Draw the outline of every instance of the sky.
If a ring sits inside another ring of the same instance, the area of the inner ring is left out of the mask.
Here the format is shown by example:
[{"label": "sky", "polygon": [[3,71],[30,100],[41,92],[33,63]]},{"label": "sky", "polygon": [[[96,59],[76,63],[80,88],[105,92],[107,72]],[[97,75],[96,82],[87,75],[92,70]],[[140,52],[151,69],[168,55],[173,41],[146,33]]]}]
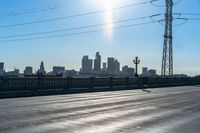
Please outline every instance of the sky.
[{"label": "sky", "polygon": [[[102,61],[106,62],[108,57],[115,57],[122,65],[128,65],[134,68],[133,60],[137,55],[141,61],[139,68],[146,66],[157,70],[158,74],[160,74],[162,54],[164,29],[163,22],[149,23],[149,22],[163,19],[163,15],[165,11],[164,0],[160,0],[153,5],[149,3],[140,5],[136,3],[146,2],[150,0],[0,0],[0,62],[5,62],[5,70],[12,70],[16,67],[22,71],[26,66],[32,66],[35,70],[39,69],[40,62],[44,61],[45,68],[49,71],[55,66],[65,66],[66,69],[72,69],[79,70],[81,66],[81,60],[84,55],[89,55],[93,60],[97,51],[102,55]],[[200,20],[194,21],[188,20],[186,24],[184,20],[175,20],[173,30],[174,73],[178,74],[183,73],[194,75],[200,74],[200,56],[199,52],[200,48]],[[173,13],[200,13],[200,0],[183,0],[174,6]],[[123,20],[145,17],[150,15],[161,14],[160,16],[149,18],[116,23]],[[183,15],[180,17],[200,18],[200,15]],[[115,8],[127,5],[132,5],[125,8]],[[91,12],[97,12],[92,14],[82,15]],[[89,33],[82,34],[89,31],[97,31]],[[32,39],[35,38],[42,38],[49,37],[44,39]],[[89,26],[86,28],[81,28],[77,29],[77,27],[84,27]],[[142,23],[147,23],[149,24],[139,25]],[[115,27],[125,27],[115,29]],[[55,31],[52,33],[47,33],[50,31]],[[41,33],[34,35],[32,33]],[[92,25],[99,25],[97,26],[91,26]],[[114,8],[116,10],[110,10]]]}]

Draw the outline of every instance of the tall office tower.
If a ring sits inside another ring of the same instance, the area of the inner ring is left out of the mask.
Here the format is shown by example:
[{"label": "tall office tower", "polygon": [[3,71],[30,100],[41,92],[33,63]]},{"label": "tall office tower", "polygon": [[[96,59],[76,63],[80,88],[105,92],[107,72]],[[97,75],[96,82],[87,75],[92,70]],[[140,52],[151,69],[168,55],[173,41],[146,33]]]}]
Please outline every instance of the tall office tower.
[{"label": "tall office tower", "polygon": [[126,65],[122,67],[122,71],[123,75],[128,76],[128,66]]},{"label": "tall office tower", "polygon": [[87,68],[88,56],[83,56],[82,60],[82,64],[81,71],[84,72],[88,69]]},{"label": "tall office tower", "polygon": [[107,71],[111,74],[115,73],[114,72],[115,67],[114,58],[113,57],[109,57],[107,60],[108,68],[107,66]]},{"label": "tall office tower", "polygon": [[114,74],[119,74],[120,72],[120,62],[119,64],[118,60],[114,60]]},{"label": "tall office tower", "polygon": [[98,71],[97,72],[101,70],[101,57],[99,53],[100,52],[96,52],[96,54],[94,62],[94,71]]},{"label": "tall office tower", "polygon": [[103,71],[107,71],[107,65],[106,67],[107,63],[105,62],[103,62]]},{"label": "tall office tower", "polygon": [[0,64],[0,75],[3,75],[4,71],[4,63],[2,61]]},{"label": "tall office tower", "polygon": [[29,76],[33,74],[33,68],[31,66],[27,66],[24,71],[24,75],[29,75]]},{"label": "tall office tower", "polygon": [[92,72],[93,68],[93,60],[92,59],[88,59],[87,65],[88,63],[87,68],[88,72]]},{"label": "tall office tower", "polygon": [[91,58],[90,60],[88,56],[83,56],[82,61],[82,70],[80,71],[84,72],[88,72],[87,73],[92,71],[93,60]]}]

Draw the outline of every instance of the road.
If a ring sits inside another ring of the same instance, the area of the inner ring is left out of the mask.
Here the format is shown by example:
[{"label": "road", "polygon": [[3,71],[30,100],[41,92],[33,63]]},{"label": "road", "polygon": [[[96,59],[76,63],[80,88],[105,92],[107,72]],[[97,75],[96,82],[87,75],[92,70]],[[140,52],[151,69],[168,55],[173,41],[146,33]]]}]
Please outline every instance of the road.
[{"label": "road", "polygon": [[183,87],[155,88],[144,90],[131,90],[108,92],[102,92],[78,94],[62,95],[37,97],[10,99],[0,99],[0,133],[119,133],[186,133],[200,133],[200,86],[185,86]]}]

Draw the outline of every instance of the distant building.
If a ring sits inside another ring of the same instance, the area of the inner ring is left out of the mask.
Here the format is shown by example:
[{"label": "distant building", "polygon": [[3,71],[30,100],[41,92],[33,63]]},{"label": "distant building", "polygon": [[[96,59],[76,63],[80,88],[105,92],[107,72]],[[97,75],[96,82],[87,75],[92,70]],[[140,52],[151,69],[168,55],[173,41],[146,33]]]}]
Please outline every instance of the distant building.
[{"label": "distant building", "polygon": [[19,69],[14,69],[14,71],[10,71],[5,73],[5,76],[10,77],[19,77],[20,76]]},{"label": "distant building", "polygon": [[147,67],[143,67],[142,69],[142,73],[141,76],[144,77],[153,77],[157,76],[156,71],[157,70],[151,69],[147,70],[149,69]]},{"label": "distant building", "polygon": [[93,68],[92,65],[93,67],[93,60],[92,59],[88,59],[88,64],[87,68],[88,72],[92,72]]},{"label": "distant building", "polygon": [[114,64],[114,74],[119,74],[120,72],[120,64],[117,59],[116,61],[115,59]]},{"label": "distant building", "polygon": [[149,76],[154,77],[152,76],[156,76],[156,70],[152,69],[151,68],[148,72]]},{"label": "distant building", "polygon": [[64,71],[62,76],[65,77],[76,77],[78,74],[78,72],[74,70],[66,70]]},{"label": "distant building", "polygon": [[115,67],[114,58],[113,57],[109,57],[107,60],[107,66],[108,64],[107,69],[107,70],[109,74],[113,74],[114,72]]},{"label": "distant building", "polygon": [[93,61],[91,58],[90,60],[88,56],[84,56],[82,59],[82,63],[81,72],[85,73],[89,73],[93,71],[92,70]]},{"label": "distant building", "polygon": [[134,77],[135,73],[135,69],[130,67],[128,69],[128,77]]},{"label": "distant building", "polygon": [[27,66],[24,71],[24,75],[29,76],[33,74],[33,68],[31,66]]},{"label": "distant building", "polygon": [[45,75],[46,73],[43,61],[42,61],[40,65],[40,68],[37,72],[37,74],[41,75]]},{"label": "distant building", "polygon": [[43,73],[45,73],[45,70],[43,60],[40,65],[40,71]]},{"label": "distant building", "polygon": [[53,75],[59,75],[63,74],[64,71],[65,73],[65,67],[58,66],[54,66],[53,69]]},{"label": "distant building", "polygon": [[126,65],[122,67],[122,74],[124,75],[128,75],[128,66]]},{"label": "distant building", "polygon": [[147,67],[143,67],[142,70],[142,74],[143,76],[147,76],[148,74],[148,68]]},{"label": "distant building", "polygon": [[178,78],[185,78],[189,76],[186,74],[174,74],[173,77]]},{"label": "distant building", "polygon": [[0,64],[0,75],[1,77],[4,73],[4,63],[2,61]]},{"label": "distant building", "polygon": [[126,77],[134,77],[135,69],[133,68],[131,68],[126,65],[123,67],[122,68],[122,75]]},{"label": "distant building", "polygon": [[100,52],[96,52],[96,55],[94,61],[94,71],[99,72],[101,69],[101,57],[99,53]]},{"label": "distant building", "polygon": [[107,70],[107,66],[106,62],[103,62],[103,71],[106,72]]}]

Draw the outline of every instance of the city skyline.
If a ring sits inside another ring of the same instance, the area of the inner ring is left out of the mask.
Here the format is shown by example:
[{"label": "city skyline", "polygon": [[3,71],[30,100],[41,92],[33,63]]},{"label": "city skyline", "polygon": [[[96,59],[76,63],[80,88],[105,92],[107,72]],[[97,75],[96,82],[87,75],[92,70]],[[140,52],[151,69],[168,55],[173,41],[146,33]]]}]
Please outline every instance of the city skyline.
[{"label": "city skyline", "polygon": [[[21,70],[16,68],[14,68],[14,70],[9,71],[5,70],[4,66],[5,66],[4,62],[0,62],[0,76],[5,76],[12,77],[12,76],[16,77],[36,75],[57,76],[61,76],[66,77],[70,76],[74,77],[88,77],[92,76],[107,77],[113,76],[120,77],[134,77],[136,72],[135,68],[127,65],[121,65],[120,61],[117,59],[113,57],[107,57],[107,61],[105,62],[101,60],[102,56],[100,52],[96,52],[95,58],[91,59],[88,55],[83,55],[81,66],[80,70],[70,69],[64,67],[66,66],[60,66],[58,63],[56,66],[52,66],[50,70],[46,70],[45,62],[41,61],[38,69],[36,69],[31,66],[26,66],[25,68]],[[157,70],[153,69],[148,69],[148,67],[142,67],[141,68],[140,75],[143,76],[158,76],[157,74]],[[145,73],[143,69],[145,68]]]},{"label": "city skyline", "polygon": [[[93,57],[95,58],[90,58],[90,56],[88,55],[83,55],[82,62],[80,59],[80,64],[76,64],[80,66],[81,67],[77,69],[71,68],[67,68],[66,66],[58,64],[51,66],[47,66],[45,62],[43,60],[39,62],[37,67],[34,67],[30,65],[25,65],[25,67],[21,69],[19,68],[13,67],[13,69],[6,69],[6,63],[4,62],[0,62],[0,68],[4,70],[6,72],[14,72],[16,70],[20,72],[18,73],[24,74],[27,68],[29,72],[31,68],[31,70],[33,74],[37,74],[37,72],[48,73],[53,72],[53,71],[55,67],[63,69],[61,68],[64,68],[66,70],[74,70],[78,72],[81,72],[83,67],[83,59],[86,58],[91,63],[91,67],[89,71],[86,70],[86,72],[95,72],[95,61],[97,53],[98,54],[100,54],[100,52],[96,52],[96,55]],[[104,70],[104,62],[106,66],[106,71],[109,71],[107,72],[111,71],[111,73],[115,73],[116,69],[112,67],[115,67],[113,66],[109,69],[111,70],[108,70],[109,59],[111,59],[113,63],[117,62],[116,61],[119,63],[119,71],[123,71],[124,66],[125,67],[129,68],[129,67],[134,69],[133,72],[135,72],[135,65],[132,59],[132,65],[125,64],[121,64],[120,61],[118,62],[118,59],[117,59],[113,57],[103,57],[106,59],[100,61],[100,69],[97,71],[96,72]],[[139,68],[138,70],[139,74],[143,74],[143,69],[153,68],[154,67],[148,66],[141,66],[139,63]],[[160,75],[160,73],[157,73],[158,70],[156,69],[149,69],[154,71],[155,70],[158,75]],[[184,75],[188,73],[175,73],[174,75],[184,74]],[[190,76],[197,76],[198,74],[197,75],[188,75]],[[99,55],[101,59],[101,57],[103,56]],[[116,64],[112,64],[114,65]]]},{"label": "city skyline", "polygon": [[[134,66],[132,61],[136,55],[142,60],[140,66],[148,66],[156,69],[160,75],[160,73],[164,27],[157,23],[140,26],[136,26],[128,28],[116,29],[111,32],[102,30],[102,31],[89,34],[78,35],[74,36],[57,38],[53,38],[38,40],[7,42],[1,42],[0,53],[0,62],[4,62],[6,70],[11,70],[15,67],[21,70],[27,66],[33,66],[37,71],[40,61],[44,61],[48,72],[52,67],[57,65],[64,66],[68,69],[74,69],[79,70],[81,65],[80,60],[83,55],[88,55],[93,58],[96,51],[99,51],[103,56],[101,61],[106,61],[106,57],[113,57],[119,60],[121,64],[125,65],[126,64],[132,67]],[[67,16],[99,10],[105,10],[113,7],[117,7],[130,4],[139,3],[139,0],[134,1],[128,0],[124,1],[120,0],[115,3],[101,3],[95,4],[95,2],[91,0],[86,0],[85,2],[73,1],[74,2],[61,0],[55,1],[50,0],[37,2],[33,0],[28,1],[22,0],[19,5],[18,1],[2,0],[0,3],[1,13],[0,20],[0,26],[2,26],[54,18]],[[1,28],[0,37],[41,32],[62,29],[104,23],[109,23],[122,20],[152,15],[165,12],[165,8],[153,6],[154,5],[148,4],[135,6],[114,11],[111,14],[101,13],[58,21],[13,27]],[[174,73],[185,73],[189,75],[200,75],[199,69],[200,63],[196,60],[200,60],[198,49],[200,48],[199,43],[199,38],[200,30],[198,30],[199,26],[199,21],[189,21],[185,24],[174,28],[173,35],[174,33]],[[200,2],[196,0],[190,1],[182,1],[178,4],[174,6],[174,13],[200,13]],[[140,23],[145,21],[128,22],[121,24],[107,25],[107,27],[119,26],[123,25]],[[38,10],[33,12],[26,13],[27,10],[34,8],[46,9],[46,11],[42,11]],[[10,13],[13,11],[20,13],[20,15],[14,15]],[[174,25],[182,23],[182,21],[175,21]],[[101,26],[96,29],[103,29],[104,27]],[[149,18],[145,22],[151,21]],[[159,2],[155,4],[164,4]],[[191,16],[194,17],[199,18],[199,16]],[[64,32],[68,34],[72,32]],[[186,62],[190,59],[190,63]],[[185,17],[192,17],[190,16],[182,16]],[[6,38],[0,40],[7,40]]]}]

